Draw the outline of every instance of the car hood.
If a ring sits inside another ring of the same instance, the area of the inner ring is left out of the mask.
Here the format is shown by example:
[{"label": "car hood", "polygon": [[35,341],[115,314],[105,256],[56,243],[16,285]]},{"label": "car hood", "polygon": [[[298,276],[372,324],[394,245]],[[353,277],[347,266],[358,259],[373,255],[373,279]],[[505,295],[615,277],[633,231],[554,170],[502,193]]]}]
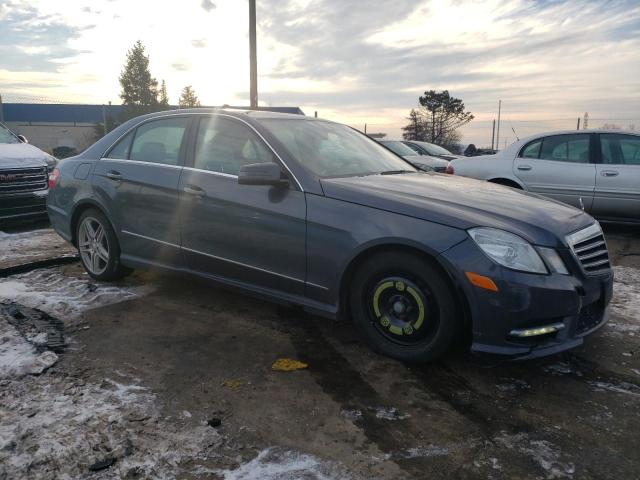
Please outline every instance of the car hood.
[{"label": "car hood", "polygon": [[22,143],[18,144],[0,144],[0,168],[15,168],[39,166],[46,166],[53,157],[50,156],[36,147],[29,144]]},{"label": "car hood", "polygon": [[593,218],[578,209],[536,195],[495,184],[466,178],[434,173],[410,173],[391,175],[375,175],[321,180],[324,193],[328,197],[410,216],[462,229],[484,226],[502,229],[516,234],[537,245],[557,247],[566,245],[563,238],[568,234],[594,223]]},{"label": "car hood", "polygon": [[446,160],[438,157],[423,155],[422,156],[404,157],[408,160],[413,164],[426,165],[434,168],[439,167],[446,168],[450,162]]}]

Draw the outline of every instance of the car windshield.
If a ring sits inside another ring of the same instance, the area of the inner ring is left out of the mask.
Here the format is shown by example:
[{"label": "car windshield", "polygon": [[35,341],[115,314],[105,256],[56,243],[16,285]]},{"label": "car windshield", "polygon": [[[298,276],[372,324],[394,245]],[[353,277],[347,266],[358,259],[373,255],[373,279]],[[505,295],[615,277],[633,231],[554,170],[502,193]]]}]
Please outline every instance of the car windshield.
[{"label": "car windshield", "polygon": [[424,147],[430,155],[451,155],[453,154],[444,148],[437,145],[425,142],[423,142],[419,144]]},{"label": "car windshield", "polygon": [[383,141],[385,142],[380,142],[395,153],[402,156],[414,156],[418,154],[415,151],[406,145],[399,141]]},{"label": "car windshield", "polygon": [[263,119],[259,122],[276,137],[299,163],[321,178],[356,176],[385,173],[394,173],[417,172],[415,168],[380,145],[375,141],[347,126],[324,121],[312,120],[276,119]]},{"label": "car windshield", "polygon": [[0,144],[15,144],[20,143],[20,142],[16,136],[2,124],[0,124]]}]

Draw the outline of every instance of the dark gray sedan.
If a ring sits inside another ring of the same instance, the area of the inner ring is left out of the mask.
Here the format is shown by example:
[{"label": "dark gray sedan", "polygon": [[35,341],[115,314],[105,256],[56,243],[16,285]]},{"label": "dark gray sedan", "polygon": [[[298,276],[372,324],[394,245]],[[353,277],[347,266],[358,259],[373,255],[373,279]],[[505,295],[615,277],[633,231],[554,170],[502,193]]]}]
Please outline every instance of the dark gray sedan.
[{"label": "dark gray sedan", "polygon": [[369,344],[379,352],[407,361],[428,361],[442,354],[458,339],[472,337],[472,350],[527,357],[549,354],[582,344],[583,337],[605,323],[612,290],[612,274],[602,231],[592,217],[575,208],[500,186],[474,180],[418,171],[399,156],[351,128],[324,120],[263,112],[196,109],[157,113],[133,119],[114,130],[79,156],[63,160],[53,174],[47,210],[55,230],[78,248],[86,270],[96,280],[114,280],[139,267],[154,267],[193,273],[331,318],[352,318]]}]

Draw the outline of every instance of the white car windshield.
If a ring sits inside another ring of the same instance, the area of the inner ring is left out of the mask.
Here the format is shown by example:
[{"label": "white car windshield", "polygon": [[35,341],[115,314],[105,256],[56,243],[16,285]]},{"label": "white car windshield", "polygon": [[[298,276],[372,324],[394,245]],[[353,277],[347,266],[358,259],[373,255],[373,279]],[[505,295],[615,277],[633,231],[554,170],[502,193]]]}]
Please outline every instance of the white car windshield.
[{"label": "white car windshield", "polygon": [[9,130],[2,124],[0,124],[0,144],[16,144],[20,143],[19,139]]},{"label": "white car windshield", "polygon": [[415,168],[368,137],[347,126],[320,120],[268,119],[261,119],[260,123],[266,127],[284,146],[297,161],[316,175],[323,178],[369,175],[374,174],[416,172]]}]

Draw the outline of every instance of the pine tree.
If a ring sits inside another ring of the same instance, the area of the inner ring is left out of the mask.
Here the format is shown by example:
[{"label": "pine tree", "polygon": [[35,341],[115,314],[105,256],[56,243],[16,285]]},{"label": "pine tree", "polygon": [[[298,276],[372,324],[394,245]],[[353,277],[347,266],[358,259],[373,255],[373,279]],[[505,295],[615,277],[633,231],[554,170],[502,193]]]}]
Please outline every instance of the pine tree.
[{"label": "pine tree", "polygon": [[139,39],[127,53],[126,62],[119,78],[121,89],[120,96],[124,105],[139,106],[158,106],[158,84],[156,79],[152,77],[149,68],[149,58],[145,53],[145,48]]},{"label": "pine tree", "polygon": [[169,104],[169,100],[167,92],[165,80],[163,79],[161,83],[161,85],[159,93],[159,105],[163,107],[167,107]]},{"label": "pine tree", "polygon": [[425,137],[424,126],[424,122],[419,112],[414,109],[412,109],[409,114],[409,116],[407,119],[410,123],[403,127],[402,126],[403,133],[402,135],[404,140],[424,141]]},{"label": "pine tree", "polygon": [[192,86],[188,85],[183,88],[179,101],[179,107],[183,108],[194,107],[198,107],[201,105],[199,100]]}]

